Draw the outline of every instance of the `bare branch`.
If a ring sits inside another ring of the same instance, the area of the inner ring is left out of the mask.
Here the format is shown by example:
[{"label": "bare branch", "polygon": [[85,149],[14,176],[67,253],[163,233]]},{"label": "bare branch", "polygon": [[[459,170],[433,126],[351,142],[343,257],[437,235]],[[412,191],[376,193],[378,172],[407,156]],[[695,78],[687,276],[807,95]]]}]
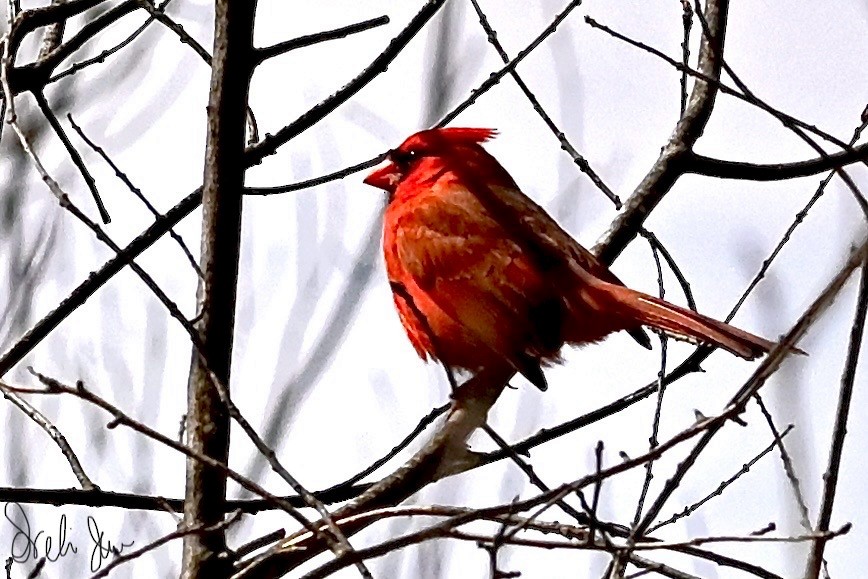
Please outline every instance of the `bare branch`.
[{"label": "bare branch", "polygon": [[[762,362],[749,380],[736,394],[731,400],[725,412],[721,416],[736,417],[741,413],[748,402],[771,375],[777,370],[792,347],[831,304],[851,274],[865,258],[868,253],[868,240],[864,240],[861,244],[823,291],[805,311],[794,326]],[[708,428],[686,458],[679,464],[674,475],[670,478],[638,526],[639,532],[644,533],[650,526],[688,471],[711,440],[725,425],[725,420],[716,422]]]},{"label": "bare branch", "polygon": [[[66,20],[57,23],[46,28],[42,41],[38,55],[38,58],[42,58],[61,44],[66,25]],[[52,0],[52,4],[60,4],[65,3],[69,0]]]},{"label": "bare branch", "polygon": [[207,464],[213,468],[222,470],[227,476],[247,490],[265,499],[291,516],[303,526],[319,536],[321,532],[315,527],[295,508],[287,501],[270,493],[258,484],[234,471],[225,464],[195,450],[162,434],[143,423],[132,418],[120,409],[89,389],[80,381],[73,388],[54,379],[29,369],[32,374],[45,386],[44,390],[5,387],[17,392],[44,395],[67,394],[78,398],[99,408],[111,415],[113,419],[105,426],[110,429],[120,426],[124,426],[189,457]]},{"label": "bare branch", "polygon": [[662,527],[670,524],[690,515],[716,496],[721,496],[724,490],[741,477],[749,472],[750,468],[754,465],[777,446],[779,442],[791,432],[794,426],[791,424],[763,450],[746,463],[733,475],[723,482],[712,492],[698,501],[687,506],[681,511],[671,516],[670,518],[653,525],[647,531],[649,534]]},{"label": "bare branch", "polygon": [[[78,286],[51,312],[44,317],[9,349],[0,359],[0,378],[4,375],[44,339],[66,318],[133,259],[148,248],[200,205],[202,197],[202,189],[198,188],[189,194],[123,249],[118,255],[107,262]],[[256,164],[269,154],[273,154],[277,147],[320,121],[386,69],[388,65],[442,5],[445,0],[435,2],[431,0],[423,9],[372,63],[355,79],[288,125],[281,132],[281,141],[263,141],[247,149],[244,160],[246,168]],[[300,185],[295,190],[316,185],[323,178],[317,178]],[[367,162],[372,166],[380,161],[375,160]],[[77,6],[86,0],[77,0]],[[73,4],[60,5],[67,8]],[[11,108],[7,115],[14,114]]]},{"label": "bare branch", "polygon": [[284,54],[290,51],[341,38],[388,24],[390,20],[388,16],[384,15],[335,29],[307,35],[275,44],[271,46],[254,49],[253,66],[256,66],[265,60]]},{"label": "bare branch", "polygon": [[[509,72],[516,84],[525,95],[531,105],[560,143],[561,147],[572,159],[582,172],[586,174],[596,187],[606,195],[614,204],[616,209],[621,209],[622,203],[619,197],[608,187],[591,167],[585,158],[579,153],[553,121],[524,81],[513,68]],[[510,58],[499,41],[495,32],[481,8],[477,0],[470,0],[478,16],[480,23],[487,35],[489,43],[494,47],[504,64],[510,65]]]},{"label": "bare branch", "polygon": [[790,163],[760,164],[714,159],[698,154],[693,154],[688,165],[687,172],[716,178],[758,181],[777,181],[816,175],[834,168],[838,168],[852,163],[868,161],[868,144],[863,144],[842,151],[814,159]]},{"label": "bare branch", "polygon": [[[821,182],[812,196],[801,210],[796,214],[794,219],[769,256],[763,263],[760,269],[754,277],[726,318],[727,322],[731,320],[744,303],[749,295],[763,278],[773,262],[783,248],[789,241],[796,228],[801,224],[817,201],[823,196],[828,185],[836,173],[830,172]],[[859,126],[855,129],[849,142],[850,146],[854,145],[868,125],[868,115],[863,114],[863,118]]]},{"label": "bare branch", "polygon": [[492,74],[472,92],[470,96],[463,101],[434,126],[440,127],[447,125],[471,105],[475,103],[477,99],[498,83],[505,75],[514,71],[518,64],[532,52],[549,36],[554,33],[566,17],[581,4],[581,0],[573,0],[558,14],[548,26],[510,61],[497,71]]},{"label": "bare branch", "polygon": [[449,404],[445,404],[431,410],[427,415],[422,418],[414,429],[387,453],[382,457],[374,462],[368,467],[344,481],[326,489],[321,493],[323,494],[336,492],[349,487],[355,484],[381,467],[403,450],[425,430],[436,418],[440,416],[449,409]]},{"label": "bare branch", "polygon": [[11,43],[14,53],[25,36],[38,28],[58,23],[77,15],[106,1],[107,0],[73,0],[65,3],[53,3],[48,6],[30,9],[16,14],[12,29],[9,32],[9,37],[16,37]]},{"label": "bare branch", "polygon": [[[455,395],[450,413],[434,437],[397,471],[374,485],[352,502],[332,513],[333,520],[340,520],[357,515],[365,510],[395,504],[402,501],[433,481],[470,468],[475,464],[477,457],[466,448],[465,443],[472,432],[484,424],[488,410],[498,397],[514,372],[511,367],[503,368],[487,368],[462,385]],[[322,548],[319,542],[311,544],[312,534],[301,533],[290,537],[264,554],[242,563],[237,577],[274,577],[282,574],[316,555]],[[341,526],[343,533],[349,537],[374,521],[355,520]],[[343,560],[346,554],[335,560]]]},{"label": "bare branch", "polygon": [[[0,487],[0,502],[10,502],[26,504],[76,505],[94,507],[112,507],[131,510],[142,510],[163,512],[168,511],[178,513],[183,512],[183,499],[101,490],[94,485],[95,489],[85,490],[74,488],[57,489],[9,487]],[[227,499],[227,512],[238,510],[246,514],[251,514],[283,508],[272,501],[258,498],[254,499]],[[366,490],[370,485],[342,487],[339,492],[333,491],[318,491],[312,494],[321,502],[327,504],[345,501],[357,496]],[[294,495],[280,497],[284,502],[297,509],[309,506],[301,497]],[[20,394],[45,394],[44,390],[25,389],[0,383],[0,388]]]},{"label": "bare branch", "polygon": [[[104,62],[110,56],[121,50],[127,46],[140,36],[156,19],[151,16],[133,32],[124,39],[109,49],[104,50],[94,57],[75,63],[67,69],[55,74],[48,79],[46,85],[57,81],[65,77],[73,75],[85,68],[95,64]],[[164,0],[156,9],[162,13],[173,0]],[[45,56],[40,53],[40,57]]]},{"label": "bare branch", "polygon": [[[863,259],[856,311],[853,322],[844,370],[841,380],[841,385],[834,426],[827,470],[823,477],[824,482],[823,495],[816,531],[820,535],[829,529],[836,492],[852,398],[858,361],[863,338],[868,308],[868,253]],[[824,550],[827,539],[819,536],[813,543],[806,567],[805,579],[815,579],[819,576]]]},{"label": "bare branch", "polygon": [[0,393],[8,400],[17,407],[29,418],[47,433],[58,447],[68,462],[73,473],[84,491],[100,490],[91,480],[84,470],[77,456],[62,433],[46,416],[16,393],[5,387],[4,383],[0,383]]},{"label": "bare branch", "polygon": [[[131,13],[137,8],[139,0],[126,0],[100,16],[88,22],[74,35],[68,40],[35,62],[10,70],[10,85],[15,94],[27,91],[35,92],[42,90],[54,70],[60,63],[80,49],[83,45],[123,17]],[[20,30],[13,28],[10,34],[13,40],[13,46],[17,49],[16,40],[20,41]],[[57,4],[57,8],[71,6],[82,2],[85,0],[79,0],[66,4]]]},{"label": "bare branch", "polygon": [[313,126],[384,71],[405,47],[422,29],[444,4],[446,0],[427,0],[421,9],[401,32],[392,40],[384,51],[366,68],[355,78],[333,95],[320,103],[273,135],[268,135],[261,141],[249,149],[246,160],[249,166],[258,164],[266,157],[275,153],[279,147]]},{"label": "bare branch", "polygon": [[[244,161],[245,125],[248,94],[252,72],[248,62],[253,49],[253,31],[256,2],[239,3],[228,0],[216,0],[215,5],[214,32],[214,52],[208,104],[208,116],[204,171],[201,267],[205,277],[199,280],[197,295],[199,344],[194,344],[187,389],[186,442],[192,449],[221,463],[228,463],[230,435],[230,416],[218,384],[229,385],[234,333],[237,284],[241,237],[242,193],[245,171]],[[227,477],[225,471],[197,460],[187,459],[184,521],[187,526],[213,526],[224,519]],[[205,534],[185,535],[183,539],[182,577],[212,576],[220,579],[228,575],[232,564],[222,555],[227,548],[224,528]]]},{"label": "bare branch", "polygon": [[39,91],[34,91],[33,94],[38,106],[68,153],[74,164],[77,167],[89,189],[96,205],[103,223],[107,224],[111,222],[110,216],[104,204],[91,174],[78,152],[72,144],[50,107],[43,93]]},{"label": "bare branch", "polygon": [[[693,12],[689,0],[681,0],[682,10],[683,39],[681,44],[682,52],[682,63],[686,68],[689,64],[690,54],[690,34],[692,27],[692,22]],[[680,82],[681,95],[680,108],[680,114],[683,116],[687,106],[688,93],[687,86],[687,75],[686,71],[682,71]]]},{"label": "bare branch", "polygon": [[811,532],[810,518],[807,505],[802,492],[800,481],[795,471],[795,467],[783,440],[783,435],[780,434],[773,417],[771,413],[766,406],[761,395],[757,394],[755,399],[767,423],[776,443],[784,470],[798,507],[800,518],[800,523],[806,532]]},{"label": "bare branch", "polygon": [[[700,138],[711,115],[718,90],[717,83],[697,79],[685,111],[668,142],[663,146],[660,156],[646,176],[633,192],[603,238],[594,248],[594,252],[605,264],[610,264],[636,235],[647,217],[670,190],[687,166],[686,160],[696,141]],[[706,5],[706,19],[709,24],[708,31],[703,35],[699,56],[699,70],[710,79],[719,80],[722,63],[729,1],[725,0],[709,0]]]},{"label": "bare branch", "polygon": [[[102,147],[93,142],[75,122],[71,114],[68,114],[67,117],[72,127],[83,141],[106,162],[115,174],[134,195],[138,199],[142,202],[155,218],[159,219],[161,215],[139,188],[134,185],[129,177],[117,165],[105,151]],[[203,274],[191,251],[179,234],[170,228],[169,234],[176,242],[179,246],[187,259],[191,267],[196,273],[198,278],[202,278]]]}]

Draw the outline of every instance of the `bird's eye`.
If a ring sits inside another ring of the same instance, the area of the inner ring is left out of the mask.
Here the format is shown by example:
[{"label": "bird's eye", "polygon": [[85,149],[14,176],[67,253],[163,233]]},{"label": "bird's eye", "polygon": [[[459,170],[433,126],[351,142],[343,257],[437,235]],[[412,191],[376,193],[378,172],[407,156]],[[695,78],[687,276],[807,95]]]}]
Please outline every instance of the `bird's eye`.
[{"label": "bird's eye", "polygon": [[389,155],[390,157],[397,165],[408,166],[420,156],[418,151],[414,149],[406,150],[407,151],[395,150],[391,151]]}]

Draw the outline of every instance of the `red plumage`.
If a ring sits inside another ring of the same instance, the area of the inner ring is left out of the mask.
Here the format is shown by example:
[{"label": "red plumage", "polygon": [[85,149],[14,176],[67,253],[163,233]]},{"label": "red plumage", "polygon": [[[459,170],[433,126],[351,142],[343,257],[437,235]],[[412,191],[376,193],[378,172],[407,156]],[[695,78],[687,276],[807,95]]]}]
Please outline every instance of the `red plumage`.
[{"label": "red plumage", "polygon": [[556,361],[563,344],[581,345],[598,341],[615,331],[628,330],[644,346],[651,347],[642,325],[718,346],[749,360],[766,353],[774,343],[734,327],[626,287],[587,250],[576,242],[538,205],[522,193],[507,171],[480,145],[495,135],[493,129],[445,128],[418,132],[389,153],[389,164],[371,173],[364,182],[391,193],[384,221],[384,249],[386,266],[399,316],[413,346],[422,358],[438,359],[450,367],[474,370],[506,362],[540,388],[546,388],[540,365]]}]

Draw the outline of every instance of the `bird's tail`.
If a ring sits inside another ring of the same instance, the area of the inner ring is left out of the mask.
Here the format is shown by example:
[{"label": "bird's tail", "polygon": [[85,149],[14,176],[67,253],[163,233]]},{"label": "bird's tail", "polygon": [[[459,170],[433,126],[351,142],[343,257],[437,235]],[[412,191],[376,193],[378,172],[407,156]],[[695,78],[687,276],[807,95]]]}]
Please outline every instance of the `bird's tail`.
[{"label": "bird's tail", "polygon": [[675,337],[717,346],[745,359],[752,360],[768,352],[775,343],[730,325],[660,299],[622,286],[604,283],[605,293],[617,302],[617,309],[622,317],[639,324],[658,329]]}]

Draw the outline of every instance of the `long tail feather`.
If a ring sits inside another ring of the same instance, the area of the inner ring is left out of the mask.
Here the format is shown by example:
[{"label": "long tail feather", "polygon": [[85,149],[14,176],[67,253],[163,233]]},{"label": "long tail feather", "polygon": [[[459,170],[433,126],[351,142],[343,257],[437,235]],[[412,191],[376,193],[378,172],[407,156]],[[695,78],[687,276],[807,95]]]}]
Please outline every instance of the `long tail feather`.
[{"label": "long tail feather", "polygon": [[621,314],[631,318],[640,324],[649,326],[677,336],[682,336],[717,346],[748,360],[754,359],[768,352],[775,343],[735,327],[643,293],[606,283],[611,297],[615,298],[620,306]]}]

